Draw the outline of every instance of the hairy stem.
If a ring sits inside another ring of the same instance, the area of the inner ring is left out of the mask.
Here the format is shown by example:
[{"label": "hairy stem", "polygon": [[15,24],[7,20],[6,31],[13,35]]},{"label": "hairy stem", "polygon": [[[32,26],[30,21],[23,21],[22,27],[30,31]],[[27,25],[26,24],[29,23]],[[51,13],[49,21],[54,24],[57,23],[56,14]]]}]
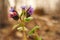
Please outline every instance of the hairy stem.
[{"label": "hairy stem", "polygon": [[22,28],[23,26],[23,40],[27,40],[27,36],[24,28],[25,27],[25,23],[22,19],[21,22],[23,24]]}]

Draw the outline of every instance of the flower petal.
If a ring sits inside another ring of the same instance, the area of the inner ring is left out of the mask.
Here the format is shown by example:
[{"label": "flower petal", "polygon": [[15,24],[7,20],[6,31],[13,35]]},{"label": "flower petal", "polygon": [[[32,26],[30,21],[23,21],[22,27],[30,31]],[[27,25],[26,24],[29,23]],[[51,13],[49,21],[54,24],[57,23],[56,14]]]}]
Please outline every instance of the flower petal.
[{"label": "flower petal", "polygon": [[16,10],[12,7],[11,6],[10,12],[16,12]]},{"label": "flower petal", "polygon": [[28,12],[31,16],[33,12],[33,8],[32,7],[28,7],[30,8],[27,10],[27,14]]},{"label": "flower petal", "polygon": [[24,6],[20,7],[24,10],[26,9],[26,6]]}]

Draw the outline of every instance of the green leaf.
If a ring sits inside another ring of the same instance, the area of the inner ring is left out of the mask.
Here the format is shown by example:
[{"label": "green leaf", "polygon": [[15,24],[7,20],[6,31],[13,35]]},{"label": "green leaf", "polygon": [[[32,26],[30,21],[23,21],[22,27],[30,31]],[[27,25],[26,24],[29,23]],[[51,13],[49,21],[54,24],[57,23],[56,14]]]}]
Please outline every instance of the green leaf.
[{"label": "green leaf", "polygon": [[39,40],[42,40],[42,37],[40,35]]},{"label": "green leaf", "polygon": [[18,27],[17,29],[18,31],[22,31],[24,29],[22,27]]},{"label": "green leaf", "polygon": [[36,36],[35,40],[42,40],[42,39],[41,35],[40,37]]},{"label": "green leaf", "polygon": [[35,32],[35,30],[39,29],[39,26],[36,25],[33,29],[30,30],[28,34],[31,35]]},{"label": "green leaf", "polygon": [[17,25],[14,25],[12,29],[18,28],[16,27],[20,25],[19,24],[15,24]]},{"label": "green leaf", "polygon": [[31,21],[33,18],[31,17],[27,17],[29,18],[24,18],[24,21],[27,22]]},{"label": "green leaf", "polygon": [[[18,27],[17,30],[19,31],[23,31],[23,27]],[[24,29],[25,31],[29,31],[28,30],[25,26]]]},{"label": "green leaf", "polygon": [[39,36],[38,38],[36,35],[35,40],[39,40]]}]

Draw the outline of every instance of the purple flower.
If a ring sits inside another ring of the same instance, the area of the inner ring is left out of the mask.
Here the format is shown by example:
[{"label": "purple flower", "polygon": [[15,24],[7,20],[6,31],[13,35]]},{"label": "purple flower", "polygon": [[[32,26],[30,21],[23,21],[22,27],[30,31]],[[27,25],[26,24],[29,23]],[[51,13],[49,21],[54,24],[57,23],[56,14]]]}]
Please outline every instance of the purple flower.
[{"label": "purple flower", "polygon": [[33,8],[31,6],[26,10],[26,6],[22,6],[21,8],[22,8],[22,12],[25,12],[23,10],[25,10],[26,12],[26,17],[30,17],[31,16],[33,12]]},{"label": "purple flower", "polygon": [[29,7],[27,11],[27,14],[28,12],[31,16],[33,12],[33,8],[31,7]]},{"label": "purple flower", "polygon": [[19,18],[18,14],[16,12],[12,12],[14,13],[7,15],[10,17],[14,19],[14,20],[18,20]]},{"label": "purple flower", "polygon": [[29,7],[26,12],[27,13],[26,17],[30,17],[31,16],[33,12],[33,8],[31,7]]},{"label": "purple flower", "polygon": [[15,9],[12,7],[11,6],[10,12],[15,12]]},{"label": "purple flower", "polygon": [[20,7],[24,10],[26,9],[26,6],[24,6]]},{"label": "purple flower", "polygon": [[12,7],[11,8],[10,12],[11,12],[8,16],[14,19],[14,20],[18,20],[19,18],[17,11]]}]

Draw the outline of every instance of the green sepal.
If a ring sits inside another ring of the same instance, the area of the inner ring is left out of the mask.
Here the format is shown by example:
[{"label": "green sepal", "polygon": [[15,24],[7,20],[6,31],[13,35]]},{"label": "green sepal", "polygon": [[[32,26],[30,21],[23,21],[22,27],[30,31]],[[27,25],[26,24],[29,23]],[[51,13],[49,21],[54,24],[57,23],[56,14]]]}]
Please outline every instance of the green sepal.
[{"label": "green sepal", "polygon": [[31,21],[33,18],[31,17],[27,17],[29,18],[24,18],[24,21],[27,22]]}]

